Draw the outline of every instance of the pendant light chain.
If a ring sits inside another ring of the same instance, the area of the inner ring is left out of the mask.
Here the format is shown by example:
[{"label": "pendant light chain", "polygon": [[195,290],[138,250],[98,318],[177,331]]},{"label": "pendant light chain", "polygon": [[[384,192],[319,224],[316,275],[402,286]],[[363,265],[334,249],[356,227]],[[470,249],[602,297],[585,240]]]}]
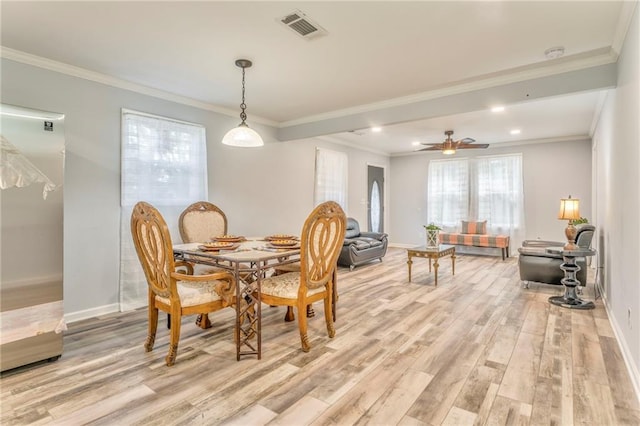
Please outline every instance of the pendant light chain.
[{"label": "pendant light chain", "polygon": [[241,110],[240,117],[242,121],[242,124],[246,124],[245,121],[247,117],[246,113],[245,112],[246,107],[245,100],[245,68],[243,65],[242,70],[242,102],[240,105]]},{"label": "pendant light chain", "polygon": [[240,117],[242,121],[238,126],[228,131],[224,136],[221,142],[226,145],[240,147],[259,147],[264,145],[264,142],[259,134],[248,126],[246,122],[247,116],[246,112],[245,93],[245,69],[252,66],[252,62],[247,59],[238,59],[234,62],[236,66],[242,69],[242,102],[240,105],[241,110]]}]

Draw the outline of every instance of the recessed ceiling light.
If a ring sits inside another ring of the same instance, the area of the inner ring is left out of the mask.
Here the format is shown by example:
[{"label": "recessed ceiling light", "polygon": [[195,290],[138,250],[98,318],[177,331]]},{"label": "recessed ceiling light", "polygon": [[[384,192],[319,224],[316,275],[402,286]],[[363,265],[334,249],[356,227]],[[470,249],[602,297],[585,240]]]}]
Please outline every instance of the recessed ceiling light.
[{"label": "recessed ceiling light", "polygon": [[546,58],[549,59],[553,59],[561,57],[564,55],[565,50],[563,46],[556,46],[558,47],[554,47],[547,49],[544,53]]},{"label": "recessed ceiling light", "polygon": [[418,141],[413,141],[412,144],[412,146],[419,146],[420,144],[420,142]]},{"label": "recessed ceiling light", "polygon": [[504,106],[495,106],[491,108],[491,112],[497,113],[498,112],[502,112],[506,109],[505,108]]},{"label": "recessed ceiling light", "polygon": [[381,127],[373,127],[372,126],[371,131],[375,133],[383,131]]},{"label": "recessed ceiling light", "polygon": [[521,133],[521,130],[519,129],[514,129],[510,131],[511,136],[512,135],[516,135]]}]

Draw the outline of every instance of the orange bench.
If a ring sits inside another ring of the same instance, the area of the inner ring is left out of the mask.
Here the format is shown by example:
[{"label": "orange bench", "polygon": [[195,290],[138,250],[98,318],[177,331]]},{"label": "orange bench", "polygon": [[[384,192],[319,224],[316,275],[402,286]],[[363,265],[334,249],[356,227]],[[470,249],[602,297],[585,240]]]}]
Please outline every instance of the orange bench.
[{"label": "orange bench", "polygon": [[500,248],[502,253],[502,260],[509,256],[509,243],[510,237],[507,235],[473,234],[453,233],[447,233],[439,232],[439,239],[441,244],[446,244],[479,247],[496,248]]}]

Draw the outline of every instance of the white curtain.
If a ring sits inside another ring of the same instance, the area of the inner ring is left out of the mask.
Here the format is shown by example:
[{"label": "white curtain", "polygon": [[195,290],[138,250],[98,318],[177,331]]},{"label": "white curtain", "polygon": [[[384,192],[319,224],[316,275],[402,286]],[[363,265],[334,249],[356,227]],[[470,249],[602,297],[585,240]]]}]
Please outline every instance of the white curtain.
[{"label": "white curtain", "polygon": [[178,220],[180,213],[190,204],[196,201],[207,199],[207,163],[205,130],[203,126],[127,110],[122,110],[121,189],[121,230],[120,305],[122,311],[133,309],[147,304],[147,284],[134,247],[130,229],[130,218],[133,207],[138,201],[145,201],[151,204],[161,212],[169,228],[174,242],[179,244]]},{"label": "white curtain", "polygon": [[487,232],[493,234],[510,235],[510,247],[519,247],[524,237],[524,200],[522,170],[522,154],[517,154],[510,155],[489,157],[480,157],[475,160],[476,171],[475,176],[477,180],[476,189],[473,193],[477,199],[472,201],[471,205],[475,206],[476,210],[472,216],[474,220],[487,220]]},{"label": "white curtain", "polygon": [[524,201],[521,154],[510,154],[512,155],[479,157],[474,159],[434,160],[429,163],[428,177],[427,216],[428,223],[434,222],[448,232],[460,232],[461,220],[478,221],[487,221],[487,232],[493,234],[510,235],[510,247],[519,247],[525,235],[524,212]]},{"label": "white curtain", "polygon": [[453,160],[430,160],[428,171],[427,218],[427,224],[433,223],[439,226],[446,232],[456,232],[462,220],[467,220],[469,208],[469,161],[465,159],[457,159]]},{"label": "white curtain", "polygon": [[348,158],[347,153],[318,148],[316,149],[315,178],[314,206],[326,201],[335,201],[347,212],[347,187],[348,165]]}]

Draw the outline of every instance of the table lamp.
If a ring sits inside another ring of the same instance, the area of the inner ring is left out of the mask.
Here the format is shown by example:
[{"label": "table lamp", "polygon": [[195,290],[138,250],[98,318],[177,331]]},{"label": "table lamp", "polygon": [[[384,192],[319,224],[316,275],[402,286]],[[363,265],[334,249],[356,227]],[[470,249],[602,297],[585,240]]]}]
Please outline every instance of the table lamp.
[{"label": "table lamp", "polygon": [[560,210],[558,215],[558,219],[563,220],[569,220],[568,225],[565,230],[565,234],[568,241],[564,246],[564,250],[574,250],[579,247],[575,244],[575,239],[577,234],[577,230],[573,224],[573,220],[580,218],[579,207],[579,199],[572,199],[570,195],[568,196],[570,197],[561,199]]}]

